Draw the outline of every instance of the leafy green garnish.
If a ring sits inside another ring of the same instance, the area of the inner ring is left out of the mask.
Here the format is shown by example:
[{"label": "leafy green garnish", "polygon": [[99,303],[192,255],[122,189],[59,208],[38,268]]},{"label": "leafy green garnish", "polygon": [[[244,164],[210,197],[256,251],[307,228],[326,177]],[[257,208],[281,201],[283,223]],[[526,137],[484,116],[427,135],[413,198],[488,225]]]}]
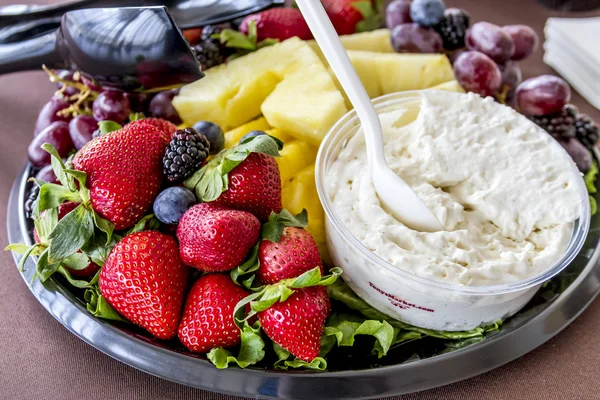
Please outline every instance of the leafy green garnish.
[{"label": "leafy green garnish", "polygon": [[594,161],[591,168],[590,169],[584,176],[584,181],[589,194],[593,194],[597,193],[596,182],[597,176],[599,171],[598,168],[598,162]]},{"label": "leafy green garnish", "polygon": [[93,315],[100,318],[117,321],[127,322],[108,302],[102,295],[97,283],[90,288],[87,289],[84,294],[84,298],[86,302],[86,306],[89,312]]},{"label": "leafy green garnish", "polygon": [[261,235],[264,240],[268,240],[274,242],[279,242],[283,233],[284,227],[292,227],[305,228],[308,224],[308,215],[306,210],[304,209],[299,214],[295,215],[291,214],[288,210],[284,209],[278,214],[272,212],[269,218],[269,221],[262,225]]},{"label": "leafy green garnish", "polygon": [[273,349],[278,358],[278,359],[274,364],[274,369],[286,370],[289,368],[295,368],[293,369],[301,368],[317,370],[324,371],[327,367],[327,363],[325,359],[321,357],[314,358],[311,362],[307,362],[303,360],[293,357],[290,352],[286,350],[274,342],[273,343]]},{"label": "leafy green garnish", "polygon": [[254,291],[262,289],[262,287],[253,287],[256,277],[255,272],[259,269],[260,265],[258,258],[258,253],[260,244],[260,240],[252,249],[246,260],[242,264],[231,271],[230,275],[233,281],[238,285]]},{"label": "leafy green garnish", "polygon": [[219,369],[227,368],[232,362],[243,368],[255,364],[263,359],[265,354],[264,348],[265,344],[260,334],[260,324],[257,320],[252,326],[245,322],[241,330],[241,344],[237,356],[233,356],[230,351],[219,347],[213,349],[207,354],[207,358]]},{"label": "leafy green garnish", "polygon": [[195,192],[199,200],[203,202],[210,202],[216,200],[228,187],[229,182],[228,177],[228,173],[230,172],[247,158],[250,154],[255,152],[270,155],[276,157],[280,155],[278,151],[282,149],[283,144],[280,140],[268,135],[259,135],[247,139],[230,149],[222,151],[198,171],[193,174],[189,179],[184,182],[185,187]]},{"label": "leafy green garnish", "polygon": [[228,58],[231,60],[250,53],[262,48],[278,43],[279,39],[273,39],[269,38],[262,41],[258,42],[257,33],[256,21],[250,21],[248,28],[248,36],[236,30],[230,29],[225,29],[218,34],[213,35],[214,39],[219,39],[221,44],[226,47],[235,49],[236,53]]},{"label": "leafy green garnish", "polygon": [[98,123],[98,127],[99,129],[100,135],[104,135],[118,130],[122,128],[122,126],[116,122],[108,120],[105,120]]}]

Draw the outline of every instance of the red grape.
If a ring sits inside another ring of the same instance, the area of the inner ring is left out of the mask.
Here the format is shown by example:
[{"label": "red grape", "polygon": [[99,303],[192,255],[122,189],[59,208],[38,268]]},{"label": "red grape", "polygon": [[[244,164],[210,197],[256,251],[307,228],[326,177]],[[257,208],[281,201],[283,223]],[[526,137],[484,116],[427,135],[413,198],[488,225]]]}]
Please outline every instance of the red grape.
[{"label": "red grape", "polygon": [[522,77],[522,72],[518,64],[514,62],[509,61],[503,65],[498,65],[502,75],[502,85],[506,85],[508,88],[508,92],[514,91],[521,81]]},{"label": "red grape", "polygon": [[537,34],[531,27],[524,25],[509,25],[502,28],[512,39],[515,45],[515,51],[511,59],[514,60],[521,60],[527,58],[537,50],[539,43],[539,39]]},{"label": "red grape", "polygon": [[386,24],[389,29],[392,29],[399,25],[412,22],[410,15],[411,0],[394,0],[387,6],[385,15],[386,17]]},{"label": "red grape", "polygon": [[55,147],[59,155],[63,158],[67,157],[68,155],[74,148],[72,140],[69,134],[69,124],[63,121],[55,121],[37,135],[30,144],[28,150],[29,161],[31,162],[33,166],[40,168],[50,164],[51,160],[51,155],[41,148],[44,143],[48,143]]},{"label": "red grape", "polygon": [[592,167],[593,161],[590,151],[578,140],[575,138],[571,138],[566,140],[559,140],[559,142],[571,157],[577,166],[579,170],[583,173],[587,172]]},{"label": "red grape", "polygon": [[392,46],[396,52],[403,53],[438,53],[442,51],[442,40],[438,33],[431,29],[422,27],[415,23],[409,23],[396,26],[391,33],[391,40]]},{"label": "red grape", "polygon": [[51,99],[48,103],[46,103],[40,111],[36,122],[34,132],[34,137],[38,134],[52,123],[56,121],[64,121],[68,122],[72,118],[70,115],[65,117],[57,115],[58,112],[70,106],[68,102],[62,99],[56,97]]},{"label": "red grape", "polygon": [[58,183],[58,180],[51,165],[47,165],[44,167],[36,174],[35,179],[50,183]]},{"label": "red grape", "polygon": [[81,81],[91,90],[97,92],[102,92],[102,87],[98,85],[91,79],[83,75],[81,75]]},{"label": "red grape", "polygon": [[148,109],[150,102],[154,96],[149,93],[125,93],[130,102],[131,108],[133,112],[146,113]]},{"label": "red grape", "polygon": [[93,135],[94,131],[98,128],[98,122],[92,117],[88,115],[78,115],[70,121],[69,126],[69,132],[74,145],[77,150],[81,149],[85,144],[92,140]]},{"label": "red grape", "polygon": [[[59,77],[65,80],[70,81],[75,81],[74,76],[74,72],[72,71],[67,70],[63,70],[58,73]],[[71,86],[67,86],[62,93],[66,96],[72,96],[78,93],[78,89],[75,88]],[[57,85],[58,89],[60,89],[65,85],[62,83],[57,81]]]},{"label": "red grape", "polygon": [[109,90],[101,93],[94,101],[92,107],[94,117],[97,121],[110,120],[119,123],[123,123],[128,117],[131,112],[130,103],[124,92],[113,90]]},{"label": "red grape", "polygon": [[487,22],[478,22],[473,25],[467,30],[466,39],[466,44],[468,49],[481,52],[488,56],[494,61],[498,63],[503,63],[512,58],[515,52],[515,45],[511,37],[498,26]]},{"label": "red grape", "polygon": [[474,51],[466,51],[458,56],[454,64],[454,70],[456,78],[462,87],[468,91],[477,93],[484,97],[488,96],[492,96],[496,94],[500,88],[502,80],[500,69],[489,57],[482,53]]},{"label": "red grape", "polygon": [[150,102],[149,108],[149,112],[151,116],[157,118],[161,118],[171,122],[176,125],[182,124],[182,122],[177,112],[173,106],[172,101],[177,92],[176,90],[169,90],[157,94]]},{"label": "red grape", "polygon": [[559,112],[569,102],[571,95],[571,91],[569,85],[562,79],[556,76],[548,75],[544,75],[533,78],[531,78],[521,83],[516,90],[516,99],[519,110],[526,115],[544,115]]}]

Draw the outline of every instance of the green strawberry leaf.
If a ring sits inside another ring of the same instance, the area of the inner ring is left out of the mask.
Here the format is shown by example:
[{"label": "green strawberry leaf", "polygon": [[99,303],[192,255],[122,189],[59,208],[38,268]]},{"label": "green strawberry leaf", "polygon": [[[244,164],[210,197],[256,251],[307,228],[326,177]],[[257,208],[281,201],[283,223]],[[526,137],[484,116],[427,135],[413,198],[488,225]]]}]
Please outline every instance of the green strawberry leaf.
[{"label": "green strawberry leaf", "polygon": [[120,235],[113,234],[109,243],[107,244],[106,234],[100,231],[96,231],[90,240],[83,246],[81,250],[85,254],[95,263],[100,266],[103,266],[112,249],[122,238]]},{"label": "green strawberry leaf", "polygon": [[130,113],[129,115],[129,119],[131,122],[143,119],[145,119],[145,115],[143,113],[139,112],[140,113]]},{"label": "green strawberry leaf", "polygon": [[371,1],[369,0],[364,0],[362,1],[356,1],[352,2],[351,6],[358,11],[359,11],[363,18],[368,18],[376,14],[375,9],[374,9]]},{"label": "green strawberry leaf", "polygon": [[[220,33],[212,36],[219,39],[222,44],[229,48],[244,49],[244,50],[255,51],[257,48],[256,37],[254,37],[254,41],[249,37],[238,31],[230,29],[225,29]],[[253,20],[250,26],[255,25]]]},{"label": "green strawberry leaf", "polygon": [[13,243],[5,247],[4,251],[12,251],[18,254],[22,255],[27,253],[30,252],[31,248],[35,246],[29,246],[25,244],[21,243]]},{"label": "green strawberry leaf", "polygon": [[5,252],[10,250],[18,253],[22,255],[17,265],[19,271],[23,272],[25,264],[27,260],[32,254],[36,254],[41,247],[38,243],[31,246],[21,245],[26,247],[25,251],[21,252],[23,249],[20,244],[11,244],[5,248]]},{"label": "green strawberry leaf", "polygon": [[89,282],[82,279],[75,279],[64,266],[61,265],[58,269],[57,272],[64,276],[65,279],[73,286],[80,289],[85,289],[90,288],[96,283]]},{"label": "green strawberry leaf", "polygon": [[44,212],[43,216],[37,217],[34,221],[34,225],[41,243],[47,245],[49,242],[49,236],[52,231],[58,223],[58,208],[51,208]]},{"label": "green strawberry leaf", "polygon": [[39,212],[49,209],[56,208],[61,204],[67,201],[72,201],[81,202],[82,200],[80,195],[78,192],[74,192],[63,186],[51,183],[46,183],[40,187],[40,192],[38,196],[38,206]]},{"label": "green strawberry leaf", "polygon": [[127,236],[133,233],[136,233],[148,230],[157,230],[160,226],[160,221],[156,218],[155,218],[154,214],[149,214],[145,216],[124,234]]},{"label": "green strawberry leaf", "polygon": [[362,0],[360,1],[356,1],[352,3],[352,7],[359,11],[363,18],[356,26],[356,32],[365,32],[372,31],[381,27],[385,13],[381,4],[376,4],[376,7],[373,7],[372,1]]},{"label": "green strawberry leaf", "polygon": [[82,203],[80,205],[61,219],[49,235],[50,242],[49,246],[48,259],[49,263],[60,263],[63,259],[80,250],[85,243],[91,238],[94,233],[94,211],[87,209]]},{"label": "green strawberry leaf", "polygon": [[241,343],[237,357],[233,356],[231,352],[220,347],[214,348],[207,354],[207,358],[219,369],[227,368],[232,363],[236,363],[241,369],[255,364],[263,359],[265,354],[264,348],[265,344],[260,334],[260,324],[257,320],[252,327],[245,321],[241,334]]},{"label": "green strawberry leaf", "polygon": [[101,135],[107,134],[118,130],[122,128],[122,126],[114,121],[106,120],[98,123],[98,127]]},{"label": "green strawberry leaf", "polygon": [[326,360],[320,357],[317,357],[310,362],[307,362],[293,357],[290,352],[286,350],[279,345],[273,341],[273,349],[279,359],[274,363],[274,369],[285,370],[289,368],[295,368],[293,369],[301,368],[317,370],[323,371],[327,369],[327,364]]},{"label": "green strawberry leaf", "polygon": [[591,196],[589,196],[590,204],[590,211],[592,216],[596,214],[598,209],[597,202],[595,198]]},{"label": "green strawberry leaf", "polygon": [[[65,169],[64,172],[69,176],[71,176],[77,180],[79,184],[79,188],[78,188],[80,199],[81,197],[81,202],[86,203],[90,201],[90,191],[87,187],[87,175],[85,172],[71,169]],[[73,187],[70,189],[75,192],[77,189],[74,184],[74,182],[71,182]]]},{"label": "green strawberry leaf", "polygon": [[260,49],[266,47],[271,46],[280,42],[280,40],[278,39],[272,38],[268,38],[258,43],[257,48],[258,49]]},{"label": "green strawberry leaf", "polygon": [[[341,268],[334,268],[330,270],[331,275],[321,276],[320,267],[316,267],[295,278],[285,279],[273,284],[262,287],[261,290],[249,295],[237,303],[234,310],[234,318],[240,329],[242,324],[258,313],[267,309],[277,302],[284,302],[293,294],[295,289],[317,286],[328,286],[333,284],[342,273]],[[246,316],[246,307],[249,303],[251,310]]]},{"label": "green strawberry leaf", "polygon": [[50,276],[56,272],[60,265],[60,263],[49,263],[49,249],[45,249],[38,258],[36,265],[36,274],[38,278],[39,278],[41,282],[45,282]]},{"label": "green strawberry leaf", "polygon": [[594,194],[597,193],[596,181],[599,170],[598,169],[598,162],[594,161],[590,170],[585,174],[584,179],[585,184],[587,189],[590,194]]},{"label": "green strawberry leaf", "polygon": [[89,257],[82,253],[74,253],[67,257],[62,260],[62,265],[63,265],[73,270],[82,270],[86,268],[89,264]]},{"label": "green strawberry leaf", "polygon": [[255,278],[255,273],[258,269],[260,265],[258,258],[258,253],[260,242],[258,242],[252,249],[246,260],[240,265],[231,271],[230,274],[231,278],[237,285],[245,287],[247,289],[254,290],[258,290],[262,288],[252,288]]},{"label": "green strawberry leaf", "polygon": [[296,227],[305,229],[308,224],[308,215],[306,209],[303,209],[302,212],[294,216],[288,210],[284,209],[278,214],[272,212],[269,218],[269,221],[262,226],[261,235],[263,239],[278,243],[280,240],[283,233],[284,227]]},{"label": "green strawberry leaf", "polygon": [[97,284],[96,284],[86,290],[84,294],[84,299],[86,302],[86,307],[91,314],[97,317],[109,320],[129,322],[119,314],[108,302],[102,295]]},{"label": "green strawberry leaf", "polygon": [[215,157],[202,168],[194,173],[189,179],[184,182],[185,187],[195,192],[199,200],[203,202],[208,202],[216,200],[228,187],[228,173],[244,161],[251,153],[255,152],[262,153],[276,157],[280,155],[278,151],[282,149],[283,144],[280,140],[268,135],[259,135],[247,139],[230,149],[222,152]]},{"label": "green strawberry leaf", "polygon": [[51,155],[51,164],[55,175],[61,184],[62,185],[69,188],[73,186],[64,171],[66,167],[56,149],[49,143],[45,143],[40,147]]},{"label": "green strawberry leaf", "polygon": [[111,241],[114,230],[114,225],[109,221],[101,217],[97,212],[92,210],[92,214],[94,225],[102,232],[106,234],[106,240],[105,244],[108,245]]}]

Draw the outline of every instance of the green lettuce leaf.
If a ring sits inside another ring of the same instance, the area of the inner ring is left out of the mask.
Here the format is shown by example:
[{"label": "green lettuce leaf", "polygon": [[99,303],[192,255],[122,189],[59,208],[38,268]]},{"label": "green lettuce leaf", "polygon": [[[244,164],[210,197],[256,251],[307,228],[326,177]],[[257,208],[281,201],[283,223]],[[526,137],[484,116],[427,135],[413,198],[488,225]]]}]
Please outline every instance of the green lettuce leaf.
[{"label": "green lettuce leaf", "polygon": [[119,314],[108,302],[102,295],[97,284],[95,284],[84,292],[84,299],[86,302],[86,307],[91,314],[97,317],[109,320],[129,322]]},{"label": "green lettuce leaf", "polygon": [[241,332],[241,344],[237,356],[235,356],[228,350],[218,347],[213,349],[207,354],[207,358],[219,369],[228,368],[229,364],[236,363],[241,369],[255,364],[263,359],[265,354],[264,348],[265,344],[260,334],[260,324],[257,320],[252,326],[245,322]]},{"label": "green lettuce leaf", "polygon": [[274,342],[273,343],[273,349],[279,359],[274,363],[274,369],[286,370],[290,368],[297,369],[301,368],[308,369],[323,371],[327,369],[327,363],[325,359],[321,357],[317,357],[310,362],[307,362],[303,360],[293,357],[290,352],[286,350]]},{"label": "green lettuce leaf", "polygon": [[587,189],[590,194],[594,194],[597,193],[596,181],[599,170],[598,169],[598,165],[596,161],[594,161],[591,168],[584,176],[584,180]]}]

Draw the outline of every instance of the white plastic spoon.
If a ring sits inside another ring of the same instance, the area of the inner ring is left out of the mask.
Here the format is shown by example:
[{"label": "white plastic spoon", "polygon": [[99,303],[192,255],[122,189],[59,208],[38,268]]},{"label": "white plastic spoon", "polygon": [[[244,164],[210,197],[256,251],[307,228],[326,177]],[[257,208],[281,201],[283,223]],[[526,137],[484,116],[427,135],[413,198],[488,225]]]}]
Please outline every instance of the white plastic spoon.
[{"label": "white plastic spoon", "polygon": [[295,0],[323,53],[337,77],[358,114],[366,139],[368,161],[375,189],[383,207],[397,219],[412,229],[425,232],[432,232],[445,230],[431,211],[402,179],[389,168],[385,159],[384,148],[381,123],[375,109],[360,80],[340,40],[322,5],[320,0]]}]

